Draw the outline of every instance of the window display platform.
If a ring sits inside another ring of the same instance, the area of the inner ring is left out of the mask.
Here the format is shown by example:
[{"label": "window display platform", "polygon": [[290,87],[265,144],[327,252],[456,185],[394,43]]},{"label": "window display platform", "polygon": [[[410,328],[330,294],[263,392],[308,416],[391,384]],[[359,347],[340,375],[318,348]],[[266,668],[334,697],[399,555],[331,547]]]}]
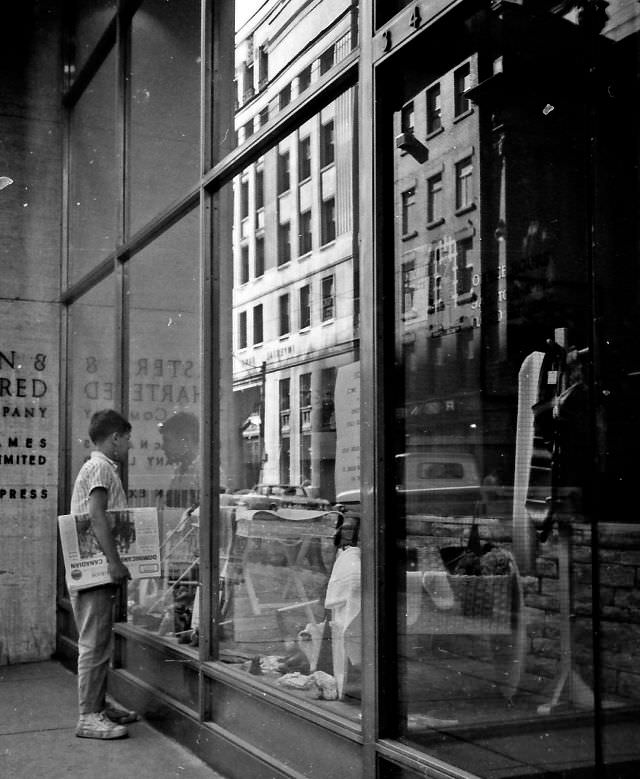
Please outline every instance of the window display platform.
[{"label": "window display platform", "polygon": [[201,663],[194,648],[177,645],[172,638],[154,635],[121,622],[116,628],[116,654],[119,666],[111,671],[109,681],[111,693],[125,705],[138,711],[157,729],[174,738],[226,776],[266,779],[303,775],[312,779],[324,779],[336,775],[336,766],[340,767],[340,776],[362,777],[361,732],[357,716],[344,717],[348,704],[341,701],[313,701],[302,695],[279,689],[268,681],[220,663]]}]

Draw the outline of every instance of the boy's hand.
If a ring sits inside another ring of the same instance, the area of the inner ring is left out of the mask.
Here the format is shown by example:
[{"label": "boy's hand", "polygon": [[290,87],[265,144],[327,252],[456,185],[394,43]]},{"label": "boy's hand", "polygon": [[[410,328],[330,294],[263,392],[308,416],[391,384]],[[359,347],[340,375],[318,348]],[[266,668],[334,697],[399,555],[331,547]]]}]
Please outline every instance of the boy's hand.
[{"label": "boy's hand", "polygon": [[125,580],[131,579],[131,575],[127,567],[122,562],[118,561],[109,563],[108,568],[109,574],[114,583],[118,584]]}]

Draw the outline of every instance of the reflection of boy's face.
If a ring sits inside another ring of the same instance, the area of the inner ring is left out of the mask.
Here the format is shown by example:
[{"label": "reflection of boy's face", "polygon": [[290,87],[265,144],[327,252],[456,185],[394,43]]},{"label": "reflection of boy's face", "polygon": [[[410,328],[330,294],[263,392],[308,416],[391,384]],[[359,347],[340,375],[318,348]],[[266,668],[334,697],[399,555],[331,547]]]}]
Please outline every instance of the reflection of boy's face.
[{"label": "reflection of boy's face", "polygon": [[126,461],[129,451],[132,447],[131,436],[131,432],[125,433],[113,433],[111,437],[112,447],[112,455],[114,459],[122,463]]},{"label": "reflection of boy's face", "polygon": [[162,434],[163,439],[162,446],[166,456],[166,461],[170,464],[179,463],[191,459],[195,456],[195,444],[189,438],[167,431]]}]

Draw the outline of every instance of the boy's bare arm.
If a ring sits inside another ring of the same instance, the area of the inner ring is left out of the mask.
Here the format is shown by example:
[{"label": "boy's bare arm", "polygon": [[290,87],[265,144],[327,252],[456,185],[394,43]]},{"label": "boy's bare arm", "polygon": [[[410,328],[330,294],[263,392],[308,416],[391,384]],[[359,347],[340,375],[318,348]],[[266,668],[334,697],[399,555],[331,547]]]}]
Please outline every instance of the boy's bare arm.
[{"label": "boy's bare arm", "polygon": [[97,488],[91,491],[89,502],[89,513],[93,532],[108,562],[109,573],[115,584],[131,578],[129,570],[121,561],[113,536],[106,513],[107,507],[107,491],[102,488]]}]

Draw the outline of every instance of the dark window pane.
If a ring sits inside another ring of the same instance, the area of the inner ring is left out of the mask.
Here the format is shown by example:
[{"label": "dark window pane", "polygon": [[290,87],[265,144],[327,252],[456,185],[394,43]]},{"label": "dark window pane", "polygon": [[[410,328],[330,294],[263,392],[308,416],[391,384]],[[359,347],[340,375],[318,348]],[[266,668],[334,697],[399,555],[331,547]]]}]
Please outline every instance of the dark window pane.
[{"label": "dark window pane", "polygon": [[321,55],[320,60],[320,73],[321,75],[325,73],[332,68],[335,62],[335,47],[331,46]]},{"label": "dark window pane", "polygon": [[335,207],[335,198],[331,198],[322,202],[322,222],[321,226],[322,230],[322,244],[326,244],[336,239]]},{"label": "dark window pane", "polygon": [[265,270],[265,240],[263,236],[256,237],[255,250],[255,276],[259,277],[263,275]]},{"label": "dark window pane", "polygon": [[239,281],[241,285],[248,282],[250,274],[249,263],[249,247],[245,245],[241,247],[240,256],[240,266]]},{"label": "dark window pane", "polygon": [[247,321],[247,314],[245,310],[239,314],[239,324],[238,345],[240,349],[246,348],[248,344]]},{"label": "dark window pane", "polygon": [[444,218],[444,194],[443,190],[442,173],[428,179],[427,184],[427,220],[429,224]]},{"label": "dark window pane", "polygon": [[278,228],[278,265],[282,265],[290,261],[291,257],[291,232],[290,223],[286,222],[279,225]]},{"label": "dark window pane", "polygon": [[132,21],[131,63],[129,77],[130,118],[129,189],[128,209],[129,232],[133,232],[183,194],[197,181],[199,175],[200,85],[200,8],[198,3],[175,0],[144,0]]},{"label": "dark window pane", "polygon": [[325,321],[334,317],[334,312],[335,302],[334,291],[335,277],[332,275],[322,279],[321,285],[322,295],[321,305],[322,315],[322,320]]},{"label": "dark window pane", "polygon": [[311,82],[311,66],[309,65],[300,72],[298,76],[298,93],[300,94],[306,90],[309,86]]},{"label": "dark window pane", "polygon": [[415,111],[413,101],[404,106],[401,112],[401,132],[413,133],[415,129]]},{"label": "dark window pane", "polygon": [[290,186],[290,156],[288,151],[279,152],[277,161],[278,167],[278,193],[283,193],[289,190]]},{"label": "dark window pane", "polygon": [[290,332],[290,316],[289,295],[286,294],[279,297],[279,332],[280,336],[284,336]]},{"label": "dark window pane", "polygon": [[321,147],[321,160],[320,158],[321,167],[324,167],[334,162],[335,158],[334,122],[333,119],[321,125],[321,135],[320,139]]},{"label": "dark window pane", "polygon": [[263,326],[263,307],[261,304],[253,307],[253,343],[256,344],[262,343],[264,339]]},{"label": "dark window pane", "polygon": [[441,129],[442,125],[441,84],[437,84],[427,90],[426,98],[427,102],[427,133],[432,133]]},{"label": "dark window pane", "polygon": [[469,110],[470,106],[469,100],[465,95],[466,90],[470,88],[470,64],[466,63],[454,72],[454,108],[456,116],[464,113]]},{"label": "dark window pane", "polygon": [[299,214],[299,254],[302,255],[311,251],[312,247],[312,214],[310,210]]},{"label": "dark window pane", "polygon": [[298,154],[299,180],[301,181],[310,177],[311,175],[311,137],[300,138],[298,146]]},{"label": "dark window pane", "polygon": [[118,190],[118,163],[114,113],[112,109],[115,98],[115,56],[110,54],[74,108],[71,115],[71,153],[69,171],[69,269],[71,280],[76,280],[114,250],[117,236],[116,221]]},{"label": "dark window pane", "polygon": [[300,288],[299,297],[299,328],[301,329],[308,328],[311,323],[311,287],[307,284]]},{"label": "dark window pane", "polygon": [[280,91],[278,100],[280,110],[286,107],[291,101],[291,84],[289,84]]}]

